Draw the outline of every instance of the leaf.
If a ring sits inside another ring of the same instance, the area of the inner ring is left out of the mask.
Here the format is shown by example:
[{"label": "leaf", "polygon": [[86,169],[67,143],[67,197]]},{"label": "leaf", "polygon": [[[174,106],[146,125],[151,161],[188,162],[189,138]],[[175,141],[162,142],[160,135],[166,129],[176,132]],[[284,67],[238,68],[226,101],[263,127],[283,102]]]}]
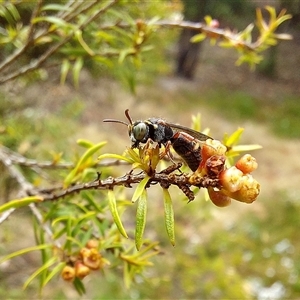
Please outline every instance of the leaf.
[{"label": "leaf", "polygon": [[43,201],[43,197],[37,196],[28,196],[30,197],[26,197],[19,199],[12,200],[0,206],[0,213],[1,213],[10,209],[14,209],[29,205],[29,204]]},{"label": "leaf", "polygon": [[57,223],[61,223],[62,221],[66,221],[70,219],[70,218],[74,220],[74,218],[73,218],[69,215],[64,215],[62,216],[61,216],[57,218],[54,219],[51,224],[51,227],[54,227]]},{"label": "leaf", "polygon": [[85,148],[89,148],[93,146],[95,144],[91,142],[91,141],[83,139],[78,139],[77,142],[78,145]]},{"label": "leaf", "polygon": [[85,153],[83,154],[76,165],[66,177],[64,181],[64,185],[65,187],[70,185],[75,177],[81,170],[82,167],[87,160],[96,152],[103,147],[106,143],[107,142],[101,142],[87,149]]},{"label": "leaf", "polygon": [[133,48],[129,48],[127,49],[121,50],[119,55],[119,59],[118,61],[120,64],[123,63],[124,59],[129,55],[135,54],[136,52],[137,51]]},{"label": "leaf", "polygon": [[144,191],[147,184],[150,178],[147,174],[144,179],[140,182],[135,190],[135,191],[132,197],[132,200],[131,200],[133,203],[137,201],[137,199],[141,196]]},{"label": "leaf", "polygon": [[113,10],[109,10],[110,15],[111,14],[118,19],[123,20],[124,20],[133,27],[136,26],[136,22],[129,14],[124,12],[125,11],[120,12],[122,11]]},{"label": "leaf", "polygon": [[199,113],[196,114],[198,115],[192,115],[192,129],[199,132],[201,131],[201,114]]},{"label": "leaf", "polygon": [[71,8],[64,6],[66,5],[54,4],[49,4],[44,6],[43,6],[41,10],[42,11],[52,10],[55,11],[71,11]]},{"label": "leaf", "polygon": [[32,23],[35,24],[39,22],[48,22],[54,24],[58,27],[65,27],[71,24],[69,24],[65,21],[62,19],[58,17],[50,16],[45,16],[41,17],[37,17],[32,20]]},{"label": "leaf", "polygon": [[198,43],[203,41],[206,37],[206,34],[202,33],[198,34],[197,34],[193,36],[190,40],[190,42],[194,43]]},{"label": "leaf", "polygon": [[57,262],[58,257],[53,257],[50,259],[44,264],[33,273],[25,282],[23,286],[23,290],[24,288],[25,290],[32,281],[35,278],[43,272],[47,270],[50,266]]},{"label": "leaf", "polygon": [[170,241],[173,246],[175,245],[175,239],[174,220],[174,213],[173,209],[172,200],[169,193],[168,189],[163,189],[164,202],[165,220],[165,224],[168,236]]},{"label": "leaf", "polygon": [[21,18],[19,13],[15,5],[11,3],[7,2],[9,3],[5,3],[5,7],[9,14],[5,14],[3,15],[10,24],[14,24],[15,22],[20,20]]},{"label": "leaf", "polygon": [[135,242],[137,250],[140,250],[141,245],[142,247],[143,240],[143,236],[146,222],[147,208],[147,192],[148,191],[144,190],[139,199],[138,202],[136,217],[136,225],[135,238]]},{"label": "leaf", "polygon": [[113,191],[114,190],[108,190],[108,196],[109,208],[111,212],[113,219],[119,231],[124,237],[128,238],[128,236],[124,228],[120,218],[119,215],[117,208],[115,195]]},{"label": "leaf", "polygon": [[124,269],[123,278],[125,285],[125,286],[128,290],[132,282],[132,276],[130,272],[130,267],[129,263],[125,261],[124,264]]},{"label": "leaf", "polygon": [[107,158],[111,158],[119,160],[125,161],[131,164],[134,163],[134,160],[130,158],[120,155],[116,154],[107,154],[109,153],[101,155],[98,158],[98,160],[106,159]]},{"label": "leaf", "polygon": [[30,247],[23,249],[17,251],[9,254],[6,256],[0,259],[0,264],[3,263],[3,262],[13,258],[27,253],[30,252],[44,249],[51,248],[54,246],[50,244],[41,244],[43,245],[39,245],[31,247]]},{"label": "leaf", "polygon": [[229,151],[238,152],[243,152],[257,150],[264,148],[261,145],[257,144],[251,144],[249,145],[241,145],[233,146],[231,150]]},{"label": "leaf", "polygon": [[95,55],[94,51],[90,48],[84,40],[82,36],[82,30],[76,30],[75,33],[75,35],[78,41],[82,47],[90,56],[94,56]]},{"label": "leaf", "polygon": [[60,273],[66,264],[65,262],[61,262],[56,266],[54,267],[44,280],[42,286],[42,287],[46,286],[47,283],[58,273]]},{"label": "leaf", "polygon": [[77,89],[79,86],[79,78],[80,72],[83,66],[83,59],[82,57],[78,57],[75,62],[73,66],[73,80],[76,87]]},{"label": "leaf", "polygon": [[80,278],[75,277],[75,280],[74,278],[73,284],[76,290],[81,296],[86,293],[86,290],[84,285],[82,281],[83,280],[78,279]]},{"label": "leaf", "polygon": [[231,146],[237,143],[239,140],[244,130],[244,128],[239,128],[228,137],[225,137],[224,142],[225,145],[230,147]]},{"label": "leaf", "polygon": [[97,212],[102,212],[102,209],[100,205],[98,205],[98,204],[95,200],[93,195],[90,194],[92,193],[86,192],[87,193],[83,192],[82,193],[82,198],[86,200],[88,204],[89,209],[91,209]]},{"label": "leaf", "polygon": [[97,31],[95,34],[95,38],[96,37],[100,39],[103,39],[108,42],[111,42],[115,40],[116,38],[115,36],[111,34],[106,31],[100,30],[101,31]]},{"label": "leaf", "polygon": [[67,75],[69,71],[71,65],[70,64],[70,63],[68,59],[64,59],[61,66],[61,71],[60,84],[64,85],[63,84],[65,83]]}]

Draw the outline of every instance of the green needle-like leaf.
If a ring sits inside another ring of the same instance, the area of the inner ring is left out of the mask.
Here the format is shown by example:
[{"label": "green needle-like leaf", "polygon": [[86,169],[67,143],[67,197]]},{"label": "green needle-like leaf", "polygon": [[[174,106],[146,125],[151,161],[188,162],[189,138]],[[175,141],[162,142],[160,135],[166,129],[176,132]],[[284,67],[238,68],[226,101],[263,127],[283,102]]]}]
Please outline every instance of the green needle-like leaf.
[{"label": "green needle-like leaf", "polygon": [[116,154],[112,154],[108,153],[106,154],[100,155],[98,158],[98,160],[106,159],[109,158],[125,161],[131,164],[134,162],[133,159],[120,155]]},{"label": "green needle-like leaf", "polygon": [[74,178],[81,170],[83,166],[91,156],[106,144],[106,142],[101,142],[99,143],[94,145],[86,150],[86,151],[81,157],[76,165],[74,169],[72,169],[70,173],[66,176],[64,183],[65,188],[66,187],[69,186],[72,182]]},{"label": "green needle-like leaf", "polygon": [[54,246],[50,244],[41,244],[43,245],[39,245],[23,249],[20,250],[9,254],[1,259],[0,260],[0,264],[7,260],[8,260],[17,256],[19,256],[29,252],[44,249],[51,248]]},{"label": "green needle-like leaf", "polygon": [[32,281],[35,278],[50,267],[51,266],[56,263],[58,258],[56,257],[52,257],[51,259],[44,264],[31,275],[25,282],[23,286],[23,290],[24,288],[25,290]]},{"label": "green needle-like leaf", "polygon": [[85,148],[92,148],[90,147],[94,146],[94,142],[93,144],[91,141],[84,139],[78,139],[77,142],[78,145]]},{"label": "green needle-like leaf", "polygon": [[43,197],[37,196],[28,196],[30,197],[25,197],[20,199],[16,199],[8,202],[3,205],[0,206],[0,213],[1,213],[10,209],[20,208],[21,207],[26,206],[32,203],[39,202],[43,201]]},{"label": "green needle-like leaf", "polygon": [[78,57],[75,62],[73,66],[73,80],[76,87],[77,89],[79,86],[79,79],[80,71],[82,70],[84,62],[82,57]]},{"label": "green needle-like leaf", "polygon": [[108,191],[108,196],[109,208],[110,210],[115,223],[120,232],[124,237],[128,238],[128,236],[124,228],[119,215],[117,208],[115,195],[113,191],[111,190]]},{"label": "green needle-like leaf", "polygon": [[148,191],[144,190],[139,199],[138,202],[136,217],[136,225],[135,238],[135,242],[137,250],[139,250],[143,243],[143,236],[146,222],[147,208],[147,192]]},{"label": "green needle-like leaf", "polygon": [[193,36],[190,40],[190,42],[194,43],[198,43],[203,41],[206,37],[206,34],[202,33],[198,34],[197,34]]},{"label": "green needle-like leaf", "polygon": [[86,293],[86,290],[84,285],[82,281],[81,279],[80,281],[80,279],[76,277],[74,281],[73,280],[73,284],[76,290],[80,296],[81,296]]},{"label": "green needle-like leaf", "polygon": [[61,67],[61,72],[60,83],[63,84],[65,83],[69,70],[71,66],[71,65],[68,59],[64,59],[62,62]]},{"label": "green needle-like leaf", "polygon": [[43,282],[42,286],[44,287],[56,274],[60,273],[66,264],[65,262],[60,262],[59,264],[55,266],[47,276]]},{"label": "green needle-like leaf", "polygon": [[224,139],[224,143],[225,145],[230,147],[231,146],[232,146],[238,142],[244,130],[244,128],[239,128],[229,136]]},{"label": "green needle-like leaf", "polygon": [[144,179],[139,183],[133,195],[132,200],[133,203],[137,201],[140,197],[144,191],[147,184],[150,178],[150,177],[146,175]]},{"label": "green needle-like leaf", "polygon": [[164,202],[165,218],[165,222],[167,233],[169,237],[170,241],[173,246],[175,245],[175,239],[174,220],[174,214],[171,196],[170,195],[168,189],[163,189]]}]

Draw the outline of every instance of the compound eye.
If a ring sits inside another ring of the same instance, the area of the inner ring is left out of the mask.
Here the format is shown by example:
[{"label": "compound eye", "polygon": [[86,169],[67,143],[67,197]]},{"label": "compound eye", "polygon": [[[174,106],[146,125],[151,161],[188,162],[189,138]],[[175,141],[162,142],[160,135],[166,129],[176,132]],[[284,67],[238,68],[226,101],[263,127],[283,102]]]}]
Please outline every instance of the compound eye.
[{"label": "compound eye", "polygon": [[147,132],[147,125],[144,123],[142,122],[140,123],[135,126],[134,127],[132,131],[133,133],[134,138],[138,141],[141,141],[145,139]]}]

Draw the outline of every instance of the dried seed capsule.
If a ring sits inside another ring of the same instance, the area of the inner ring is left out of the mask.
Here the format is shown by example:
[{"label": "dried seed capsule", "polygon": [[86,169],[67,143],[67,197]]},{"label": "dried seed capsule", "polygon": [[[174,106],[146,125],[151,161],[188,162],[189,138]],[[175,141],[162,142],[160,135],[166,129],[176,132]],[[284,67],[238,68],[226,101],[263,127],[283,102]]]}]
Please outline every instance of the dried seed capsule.
[{"label": "dried seed capsule", "polygon": [[206,160],[205,165],[205,170],[207,175],[211,177],[218,177],[219,173],[224,170],[225,160],[227,159],[223,156],[215,155],[213,155]]}]

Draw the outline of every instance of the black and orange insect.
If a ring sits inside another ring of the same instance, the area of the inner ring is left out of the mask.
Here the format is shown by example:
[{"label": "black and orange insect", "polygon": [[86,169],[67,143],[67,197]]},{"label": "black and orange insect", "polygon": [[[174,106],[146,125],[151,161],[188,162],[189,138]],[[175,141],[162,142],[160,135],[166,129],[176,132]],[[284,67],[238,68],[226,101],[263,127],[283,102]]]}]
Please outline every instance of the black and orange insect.
[{"label": "black and orange insect", "polygon": [[130,123],[113,119],[106,119],[102,122],[111,122],[123,124],[128,127],[128,131],[132,144],[132,148],[138,148],[141,144],[145,143],[150,139],[160,145],[164,145],[167,150],[170,144],[175,151],[186,163],[192,171],[196,171],[200,164],[202,159],[201,154],[201,144],[207,140],[212,138],[202,133],[178,124],[171,123],[159,118],[150,118],[143,121],[139,120],[133,122],[129,114],[128,108],[124,113]]}]

